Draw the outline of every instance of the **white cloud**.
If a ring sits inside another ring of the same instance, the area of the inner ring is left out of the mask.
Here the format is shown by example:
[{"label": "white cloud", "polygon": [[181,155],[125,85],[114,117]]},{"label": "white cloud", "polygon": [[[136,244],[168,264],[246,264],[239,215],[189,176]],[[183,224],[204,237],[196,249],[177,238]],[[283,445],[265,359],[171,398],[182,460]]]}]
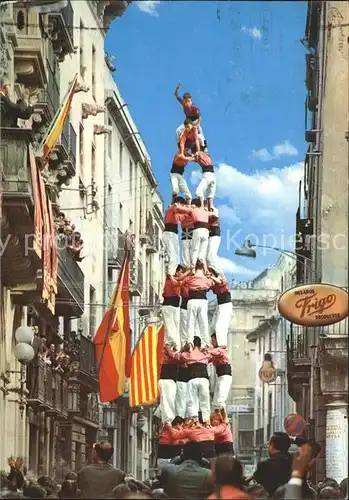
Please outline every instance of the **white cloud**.
[{"label": "white cloud", "polygon": [[257,27],[249,28],[245,27],[247,26],[242,26],[241,29],[242,32],[247,34],[251,36],[253,38],[257,40],[259,40],[263,37],[262,36],[261,29],[260,31]]},{"label": "white cloud", "polygon": [[259,273],[255,271],[247,268],[246,267],[237,265],[236,263],[229,259],[224,257],[218,257],[217,260],[217,267],[222,270],[225,274],[233,274],[234,276],[238,275],[242,275],[245,277],[254,277]]},{"label": "white cloud", "polygon": [[[295,215],[298,204],[298,190],[299,182],[303,177],[304,164],[300,162],[289,166],[258,171],[251,174],[242,173],[234,167],[224,163],[220,164],[216,170],[217,191],[215,204],[220,211],[222,223],[222,242],[221,247],[223,255],[233,255],[236,247],[249,235],[251,240],[258,244],[284,248],[291,248],[291,239],[295,229]],[[194,185],[198,183],[201,175],[198,171],[193,171],[191,179]]]},{"label": "white cloud", "polygon": [[139,10],[145,13],[154,17],[158,17],[159,15],[157,11],[157,7],[160,3],[160,0],[140,0],[135,2],[136,6],[140,9]]},{"label": "white cloud", "polygon": [[259,160],[264,161],[270,161],[274,159],[277,159],[283,156],[297,156],[298,152],[297,148],[292,145],[289,141],[284,141],[284,143],[274,145],[272,149],[272,154],[266,148],[262,148],[258,150],[252,150],[253,157]]}]

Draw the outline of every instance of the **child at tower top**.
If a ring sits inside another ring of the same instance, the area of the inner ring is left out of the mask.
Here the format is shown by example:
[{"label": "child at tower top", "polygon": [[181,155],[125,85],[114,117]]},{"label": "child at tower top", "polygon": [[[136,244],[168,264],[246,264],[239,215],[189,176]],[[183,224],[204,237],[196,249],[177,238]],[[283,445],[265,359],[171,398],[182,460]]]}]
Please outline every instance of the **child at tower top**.
[{"label": "child at tower top", "polygon": [[196,105],[192,103],[192,98],[190,94],[191,93],[184,93],[182,98],[178,92],[181,86],[182,85],[178,84],[175,90],[174,94],[179,103],[182,105],[184,113],[185,113],[187,119],[188,118],[189,119],[195,124],[199,123],[201,114],[199,109]]}]

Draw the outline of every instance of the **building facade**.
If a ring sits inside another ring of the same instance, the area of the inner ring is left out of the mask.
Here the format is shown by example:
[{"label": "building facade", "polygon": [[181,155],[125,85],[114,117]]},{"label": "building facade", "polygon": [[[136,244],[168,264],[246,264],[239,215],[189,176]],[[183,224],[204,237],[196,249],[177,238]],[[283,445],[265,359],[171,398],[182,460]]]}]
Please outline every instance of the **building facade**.
[{"label": "building facade", "polygon": [[[298,242],[296,250],[300,256],[297,266],[297,284],[319,282],[332,284],[348,290],[348,144],[349,137],[348,126],[348,64],[349,7],[348,3],[336,1],[320,2],[308,2],[305,36],[303,42],[308,51],[306,55],[306,127],[305,136],[309,145],[305,160],[305,176],[300,188],[300,197],[296,220]],[[309,435],[322,445],[322,450],[313,470],[314,480],[318,481],[327,476],[340,481],[347,476],[348,458],[347,446],[348,432],[348,318],[339,323],[322,327],[303,327],[292,325],[288,341],[288,365],[289,391],[297,406],[297,411],[307,419]]]},{"label": "building facade", "polygon": [[[157,190],[150,159],[128,112],[120,113],[117,108],[122,100],[111,75],[111,63],[105,58],[104,41],[109,23],[124,13],[129,2],[71,1],[61,7],[41,2],[39,10],[28,2],[10,3],[1,7],[1,72],[11,83],[10,100],[23,99],[34,107],[34,113],[29,121],[18,120],[18,128],[1,126],[0,152],[2,189],[1,210],[1,278],[0,423],[5,438],[0,441],[0,470],[7,470],[7,456],[22,456],[29,471],[61,479],[68,470],[77,470],[89,461],[92,445],[102,433],[102,409],[98,399],[98,384],[92,339],[105,311],[122,260],[124,235],[127,230],[135,236],[131,276],[131,313],[134,345],[150,311],[156,310],[163,279],[160,235],[162,230],[162,202]],[[36,230],[36,166],[42,167],[45,198],[52,205],[51,234],[57,242],[57,289],[53,305],[43,300],[43,260],[33,251],[33,236]],[[130,442],[124,456],[139,456],[137,473],[148,467],[153,426],[151,409],[132,414],[128,411],[122,425],[126,425],[115,442],[119,453],[122,435]],[[65,123],[57,145],[51,153],[47,164],[43,165],[40,144],[66,95],[76,72],[78,80],[69,116]],[[33,327],[35,356],[24,373],[14,354],[16,328],[22,325]],[[114,171],[112,161],[120,167]]]}]

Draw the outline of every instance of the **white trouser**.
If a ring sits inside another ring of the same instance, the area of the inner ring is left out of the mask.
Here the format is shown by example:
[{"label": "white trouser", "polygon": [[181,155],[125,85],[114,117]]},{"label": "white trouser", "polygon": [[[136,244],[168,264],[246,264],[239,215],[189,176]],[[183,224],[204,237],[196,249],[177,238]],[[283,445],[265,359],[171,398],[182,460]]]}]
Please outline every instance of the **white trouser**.
[{"label": "white trouser", "polygon": [[191,265],[191,255],[192,239],[185,239],[181,241],[182,253],[182,264],[187,267]]},{"label": "white trouser", "polygon": [[159,379],[158,385],[160,396],[160,400],[161,422],[172,422],[176,415],[175,412],[175,403],[177,386],[175,381],[170,379]]},{"label": "white trouser", "polygon": [[176,410],[176,416],[181,416],[179,417],[186,418],[187,416],[187,390],[188,386],[187,382],[177,381],[177,385],[176,402],[175,406]]},{"label": "white trouser", "polygon": [[211,236],[208,240],[207,261],[207,263],[208,267],[212,267],[215,271],[219,273],[222,272],[218,269],[217,262],[218,252],[221,241],[221,236]]},{"label": "white trouser", "polygon": [[198,228],[193,230],[193,234],[191,248],[191,263],[194,267],[196,265],[196,261],[199,259],[204,262],[206,261],[208,244],[209,234],[209,230],[205,228]]},{"label": "white trouser", "polygon": [[232,375],[222,375],[218,377],[217,376],[212,404],[214,409],[226,409],[226,401],[229,395],[230,390],[232,383]]},{"label": "white trouser", "polygon": [[180,344],[180,336],[179,329],[180,311],[179,307],[177,307],[170,305],[162,305],[162,314],[165,327],[165,343],[175,345],[179,350]]},{"label": "white trouser", "polygon": [[186,199],[190,201],[192,198],[191,193],[189,189],[185,179],[184,179],[183,175],[176,173],[171,173],[170,176],[171,183],[172,189],[172,194],[176,195],[180,193],[184,195]]},{"label": "white trouser", "polygon": [[164,231],[162,237],[163,245],[164,243],[164,248],[168,258],[168,274],[174,275],[177,267],[179,263],[179,247],[178,234],[168,231]]},{"label": "white trouser", "polygon": [[196,378],[189,380],[188,384],[187,403],[187,408],[189,417],[197,417],[200,410],[202,414],[202,419],[205,421],[209,419],[210,415],[210,401],[209,384],[209,380],[204,378]]},{"label": "white trouser", "polygon": [[208,320],[208,301],[205,299],[189,299],[187,307],[187,338],[189,343],[193,344],[194,337],[196,332],[201,339],[202,343],[202,347],[209,347],[210,345],[209,331]]},{"label": "white trouser", "polygon": [[209,198],[214,198],[216,190],[216,178],[214,173],[210,172],[207,172],[203,173],[202,178],[196,190],[196,196],[202,198],[204,198],[206,191],[206,197]]},{"label": "white trouser", "polygon": [[[205,140],[204,134],[203,133],[202,128],[200,124],[197,124],[196,126],[198,133],[199,139],[199,143],[202,145],[200,146],[204,146]],[[176,130],[176,142],[177,144],[180,142],[180,138],[185,129],[185,128],[184,124],[181,124]]]},{"label": "white trouser", "polygon": [[179,330],[180,334],[181,344],[182,348],[186,343],[190,342],[188,340],[188,327],[187,329],[188,323],[188,318],[187,309],[184,309],[180,308],[180,325]]},{"label": "white trouser", "polygon": [[166,465],[170,463],[171,459],[159,458],[157,460],[157,467],[160,469],[164,468]]},{"label": "white trouser", "polygon": [[232,314],[232,302],[222,304],[218,304],[216,312],[215,325],[214,329],[216,334],[218,346],[227,346],[228,338],[228,333],[230,325]]}]

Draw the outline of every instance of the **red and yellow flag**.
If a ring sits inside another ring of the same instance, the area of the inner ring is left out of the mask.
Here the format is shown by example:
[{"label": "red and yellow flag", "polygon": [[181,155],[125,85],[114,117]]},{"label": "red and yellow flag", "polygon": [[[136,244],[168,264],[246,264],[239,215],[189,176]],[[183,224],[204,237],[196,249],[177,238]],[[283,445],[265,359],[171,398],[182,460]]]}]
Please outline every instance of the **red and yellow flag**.
[{"label": "red and yellow flag", "polygon": [[123,395],[125,388],[125,383],[130,371],[131,359],[131,347],[129,309],[129,289],[130,267],[130,254],[126,250],[123,263],[116,288],[111,299],[110,304],[98,329],[94,338],[97,367],[100,389],[100,398],[101,402],[111,402]]},{"label": "red and yellow flag", "polygon": [[51,128],[43,143],[43,155],[42,157],[44,162],[48,160],[49,155],[55,146],[62,132],[64,125],[66,119],[67,119],[70,109],[75,90],[78,80],[78,75],[76,74],[72,82],[69,90],[54,120]]},{"label": "red and yellow flag", "polygon": [[163,358],[164,340],[164,325],[160,329],[155,325],[149,325],[144,329],[132,356],[132,360],[130,380],[129,403],[130,407],[136,407],[142,405],[148,405],[157,402],[159,396],[158,387],[158,381],[160,374],[160,370]]}]

